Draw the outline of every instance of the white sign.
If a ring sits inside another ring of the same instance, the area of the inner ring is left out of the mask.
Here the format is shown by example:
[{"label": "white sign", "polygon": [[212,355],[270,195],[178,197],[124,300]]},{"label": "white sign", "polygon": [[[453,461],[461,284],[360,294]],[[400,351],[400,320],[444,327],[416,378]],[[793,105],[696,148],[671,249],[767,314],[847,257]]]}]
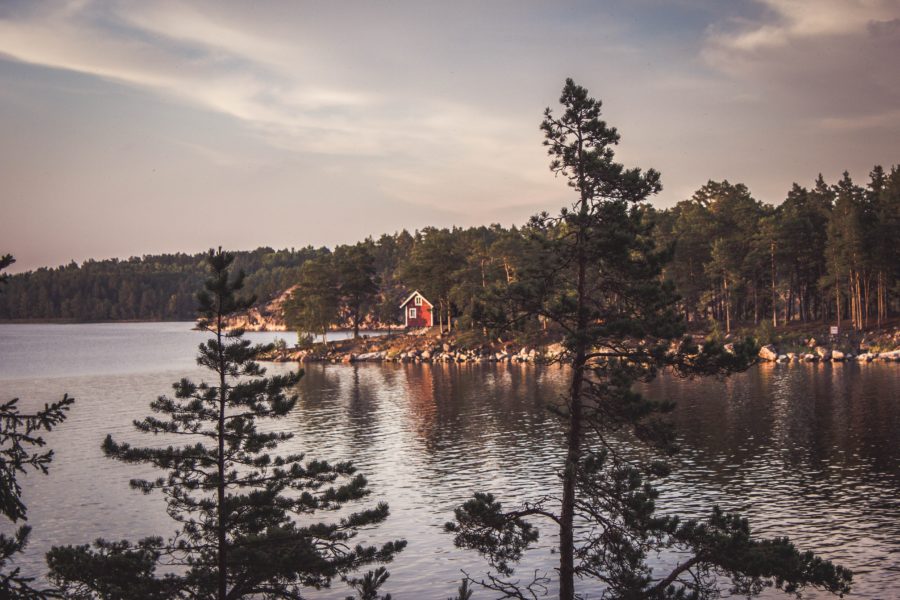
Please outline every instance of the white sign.
[{"label": "white sign", "polygon": [[838,335],[839,331],[839,330],[838,326],[831,326],[830,329],[830,335]]}]

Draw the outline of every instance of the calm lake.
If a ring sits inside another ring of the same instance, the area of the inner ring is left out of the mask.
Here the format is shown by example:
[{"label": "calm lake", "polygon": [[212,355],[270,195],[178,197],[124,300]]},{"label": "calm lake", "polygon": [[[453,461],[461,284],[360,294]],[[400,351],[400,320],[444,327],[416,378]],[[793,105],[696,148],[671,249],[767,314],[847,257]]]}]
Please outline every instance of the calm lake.
[{"label": "calm lake", "polygon": [[[662,505],[683,515],[701,516],[714,504],[744,513],[759,536],[789,536],[802,546],[855,570],[854,598],[895,598],[900,584],[900,364],[766,364],[723,381],[687,381],[665,376],[645,387],[648,394],[678,401],[674,416],[682,447],[678,467],[664,485]],[[389,568],[391,576],[385,588],[397,600],[451,597],[463,570],[477,576],[485,565],[475,554],[456,550],[442,528],[455,507],[477,490],[489,490],[509,505],[554,491],[562,444],[562,428],[545,407],[567,385],[565,368],[514,364],[448,365],[382,364],[306,365],[297,410],[278,425],[297,434],[283,453],[301,449],[310,457],[332,460],[352,458],[370,481],[373,502],[384,499],[392,506],[387,524],[360,535],[366,541],[406,538],[410,545]],[[182,377],[209,377],[194,362],[196,347],[206,337],[187,323],[69,325],[0,325],[0,399],[20,397],[22,406],[29,409],[69,394],[77,400],[67,422],[47,437],[56,454],[49,477],[31,474],[23,479],[33,539],[21,566],[30,573],[43,572],[43,554],[54,544],[85,544],[96,538],[131,539],[174,532],[160,497],[131,491],[128,480],[151,472],[105,459],[99,447],[107,432],[124,441],[153,443],[131,429],[131,420],[149,414],[148,403]],[[534,569],[549,571],[556,565],[550,528],[519,571],[524,577]],[[339,581],[333,589],[310,594],[310,598],[343,599],[349,592]],[[247,334],[258,342],[294,336],[286,333]],[[587,598],[598,598],[603,590],[583,583],[581,589]],[[271,373],[286,371],[297,365],[268,365]],[[829,597],[809,592],[808,598]]]}]

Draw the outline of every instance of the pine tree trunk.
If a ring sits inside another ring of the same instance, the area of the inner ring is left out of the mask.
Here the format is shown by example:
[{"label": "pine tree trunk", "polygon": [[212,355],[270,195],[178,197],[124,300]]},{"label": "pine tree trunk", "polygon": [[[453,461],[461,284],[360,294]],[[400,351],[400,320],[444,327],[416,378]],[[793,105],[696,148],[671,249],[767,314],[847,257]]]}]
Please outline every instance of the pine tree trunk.
[{"label": "pine tree trunk", "polygon": [[[560,556],[559,575],[560,579],[559,600],[575,600],[574,579],[574,517],[577,471],[581,455],[582,419],[582,400],[581,395],[583,383],[587,350],[583,338],[579,335],[573,361],[573,375],[569,401],[569,425],[566,460],[563,472],[563,492],[559,526],[560,530],[559,544]],[[577,326],[576,331],[580,334],[587,327],[586,286],[586,260],[579,240],[579,246],[577,290]]]},{"label": "pine tree trunk", "polygon": [[225,495],[225,462],[224,449],[225,436],[226,368],[222,338],[223,324],[221,298],[218,308],[216,335],[219,349],[219,360],[218,369],[220,378],[218,428],[217,433],[218,443],[217,466],[218,475],[217,486],[217,532],[218,544],[217,553],[218,571],[217,576],[218,582],[218,600],[225,600],[227,593],[227,565]]},{"label": "pine tree trunk", "polygon": [[777,277],[775,257],[775,244],[773,240],[770,246],[771,266],[771,278],[772,304],[773,324],[773,328],[778,328],[777,307],[777,300],[776,281]]},{"label": "pine tree trunk", "polygon": [[[587,259],[584,247],[586,235],[583,224],[589,209],[589,198],[585,190],[583,175],[579,175],[581,229],[576,236],[577,289],[576,335],[573,364],[573,375],[569,401],[569,428],[567,436],[566,459],[563,472],[563,490],[559,524],[560,532],[559,543],[560,557],[559,580],[559,600],[575,600],[574,569],[574,523],[577,471],[581,458],[582,424],[582,390],[588,345],[583,334],[587,328],[588,322],[587,289]],[[581,147],[579,147],[579,160],[581,157]]]},{"label": "pine tree trunk", "polygon": [[863,285],[863,322],[864,328],[868,328],[871,281],[871,275],[867,272]]},{"label": "pine tree trunk", "polygon": [[728,281],[726,276],[723,281],[725,308],[726,334],[730,334],[731,330],[731,305],[729,292],[728,287]]},{"label": "pine tree trunk", "polygon": [[794,290],[795,275],[792,273],[791,278],[789,285],[788,295],[788,299],[786,307],[786,312],[784,322],[787,324],[793,321]]},{"label": "pine tree trunk", "polygon": [[560,517],[560,535],[559,539],[560,559],[559,575],[560,579],[559,600],[575,600],[574,579],[574,512],[576,488],[577,470],[581,455],[582,415],[581,389],[584,378],[585,351],[583,347],[578,349],[573,362],[573,378],[570,393],[570,403],[569,429],[567,439],[567,452],[563,475],[563,493]]},{"label": "pine tree trunk", "polygon": [[835,289],[836,297],[835,295],[836,305],[836,323],[840,331],[841,321],[841,305],[840,300],[839,281],[836,276],[835,283]]}]

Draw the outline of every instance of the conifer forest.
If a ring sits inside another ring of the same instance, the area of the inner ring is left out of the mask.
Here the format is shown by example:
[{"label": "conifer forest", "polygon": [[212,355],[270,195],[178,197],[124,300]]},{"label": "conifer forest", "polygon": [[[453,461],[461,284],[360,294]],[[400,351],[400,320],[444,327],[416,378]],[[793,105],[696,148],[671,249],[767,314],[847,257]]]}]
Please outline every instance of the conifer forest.
[{"label": "conifer forest", "polygon": [[[779,325],[816,322],[841,323],[858,330],[880,326],[900,311],[900,167],[875,165],[865,177],[845,173],[830,182],[820,175],[815,181],[795,183],[778,205],[763,203],[744,184],[712,180],[673,207],[660,210],[648,202],[641,205],[641,216],[657,246],[672,253],[661,276],[675,283],[679,309],[690,324],[702,330],[713,325],[726,333],[739,326]],[[267,248],[236,252],[235,267],[247,272],[246,289],[260,301],[267,301],[296,286],[334,295],[335,313],[326,318],[326,327],[352,326],[354,319],[371,327],[397,326],[397,308],[405,293],[417,288],[437,302],[441,321],[453,320],[463,327],[481,328],[503,317],[487,314],[493,295],[510,284],[534,260],[535,236],[547,235],[531,223],[508,227],[495,224],[466,228],[427,228],[381,235],[347,246],[274,250]],[[0,301],[0,319],[12,321],[33,320],[94,321],[127,320],[193,320],[195,291],[204,278],[203,255],[173,254],[73,263],[55,268],[43,268],[10,277]]]}]

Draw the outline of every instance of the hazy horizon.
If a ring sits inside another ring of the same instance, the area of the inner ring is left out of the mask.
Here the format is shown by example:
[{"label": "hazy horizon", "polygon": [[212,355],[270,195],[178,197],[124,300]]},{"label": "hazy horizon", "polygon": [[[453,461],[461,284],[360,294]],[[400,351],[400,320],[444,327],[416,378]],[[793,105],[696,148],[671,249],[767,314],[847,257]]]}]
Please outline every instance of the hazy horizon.
[{"label": "hazy horizon", "polygon": [[69,2],[8,1],[0,4],[0,171],[5,185],[0,251],[17,256],[11,273],[76,261],[180,251],[194,253],[216,245],[239,250],[337,245],[403,229],[521,223],[538,210],[554,211],[569,201],[570,190],[549,172],[538,126],[545,106],[555,107],[565,77],[572,77],[604,102],[604,117],[623,134],[617,157],[627,165],[661,170],[664,189],[653,204],[670,207],[711,179],[745,183],[757,199],[778,205],[794,181],[808,187],[820,171],[832,183],[847,169],[863,185],[872,166],[900,163],[900,71],[894,67],[900,46],[900,0],[751,0],[729,3],[693,1],[428,3],[195,3],[74,0]]}]

